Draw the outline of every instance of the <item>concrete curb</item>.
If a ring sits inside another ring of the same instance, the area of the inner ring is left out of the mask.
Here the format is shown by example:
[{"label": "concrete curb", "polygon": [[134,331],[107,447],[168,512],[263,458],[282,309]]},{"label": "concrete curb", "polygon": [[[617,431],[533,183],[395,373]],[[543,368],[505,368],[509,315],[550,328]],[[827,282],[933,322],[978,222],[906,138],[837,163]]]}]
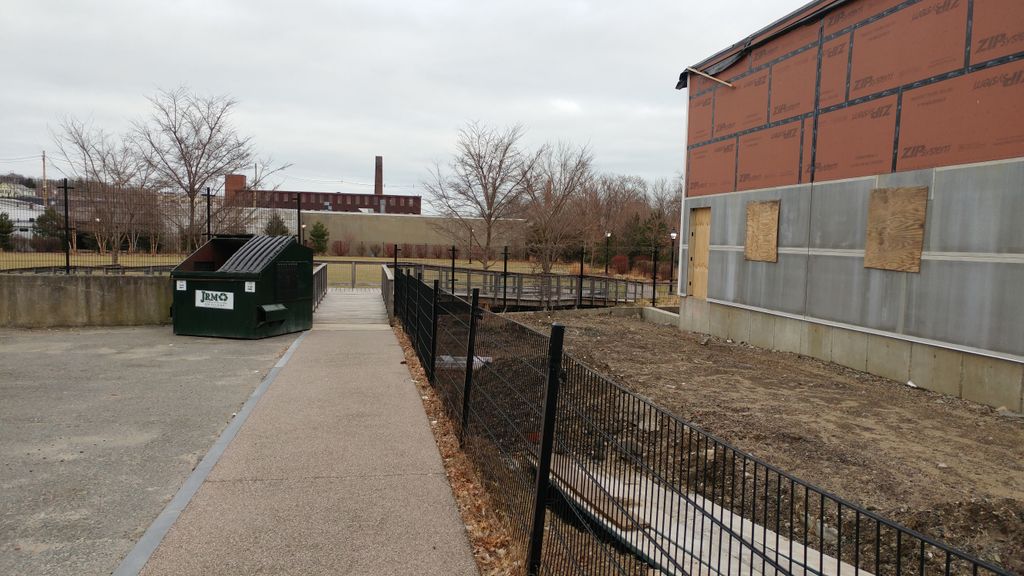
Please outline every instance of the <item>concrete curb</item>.
[{"label": "concrete curb", "polygon": [[276,378],[308,333],[304,331],[290,346],[247,400],[173,498],[148,528],[133,548],[125,557],[114,572],[112,576],[137,576],[145,566],[166,535],[208,476],[228,446],[237,434],[259,400]]}]

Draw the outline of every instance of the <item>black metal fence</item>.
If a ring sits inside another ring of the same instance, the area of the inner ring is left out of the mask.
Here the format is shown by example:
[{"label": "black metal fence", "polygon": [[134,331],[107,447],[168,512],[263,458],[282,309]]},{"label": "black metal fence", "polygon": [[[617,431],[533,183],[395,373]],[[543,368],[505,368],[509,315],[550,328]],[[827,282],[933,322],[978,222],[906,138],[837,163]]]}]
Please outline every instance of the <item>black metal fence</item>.
[{"label": "black metal fence", "polygon": [[648,280],[584,274],[570,274],[554,273],[548,274],[516,272],[500,270],[485,270],[417,263],[404,265],[411,266],[428,282],[437,280],[443,289],[467,300],[475,289],[479,289],[480,296],[490,309],[531,309],[540,308],[551,309],[571,307],[600,307],[647,302],[657,302],[657,298],[664,298],[672,293],[674,285],[666,280]]},{"label": "black metal fence", "polygon": [[327,274],[327,265],[323,264],[317,264],[313,271],[313,282],[314,290],[313,309],[315,312],[326,295],[328,287]]},{"label": "black metal fence", "polygon": [[191,198],[182,193],[166,193],[150,189],[79,180],[37,182],[35,189],[18,189],[0,199],[0,271],[88,273],[162,272],[174,267],[213,234],[297,234],[301,217],[297,211],[260,208],[227,200],[221,195],[201,193]]},{"label": "black metal fence", "polygon": [[549,337],[480,307],[475,289],[469,302],[445,290],[439,279],[425,284],[412,267],[399,270],[394,279],[393,306],[460,436],[465,451],[478,468],[507,525],[517,553],[530,574],[752,574],[843,575],[1010,574],[1004,570],[898,524],[788,474],[728,444],[614,383],[561,349],[562,329],[555,324]]}]

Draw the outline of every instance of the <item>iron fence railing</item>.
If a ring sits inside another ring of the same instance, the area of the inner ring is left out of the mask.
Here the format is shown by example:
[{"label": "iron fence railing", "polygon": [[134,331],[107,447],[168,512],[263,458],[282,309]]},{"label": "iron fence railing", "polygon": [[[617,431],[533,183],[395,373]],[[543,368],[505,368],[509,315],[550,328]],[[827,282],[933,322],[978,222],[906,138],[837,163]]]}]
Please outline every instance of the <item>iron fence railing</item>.
[{"label": "iron fence railing", "polygon": [[670,295],[673,284],[663,280],[658,281],[590,275],[551,274],[512,272],[421,264],[414,264],[416,272],[422,274],[425,281],[438,280],[441,287],[451,293],[467,299],[474,289],[479,289],[480,297],[486,300],[490,308],[497,309],[588,307],[602,307],[651,301],[656,302],[657,297]]},{"label": "iron fence railing", "polygon": [[0,198],[0,212],[11,226],[0,233],[0,270],[72,274],[93,271],[134,272],[138,269],[159,270],[179,263],[212,236],[222,234],[301,234],[300,211],[258,208],[218,194],[200,194],[192,198],[180,193],[91,181],[62,179],[58,181],[39,181],[34,189],[24,188],[12,196]]},{"label": "iron fence railing", "polygon": [[326,295],[328,286],[327,277],[327,267],[323,264],[319,264],[314,267],[313,274],[314,297],[313,306],[314,312],[318,307]]},{"label": "iron fence railing", "polygon": [[652,574],[870,575],[981,574],[1010,575],[1007,571],[890,520],[784,472],[656,406],[615,383],[562,350],[563,328],[554,324],[550,337],[480,307],[480,288],[473,289],[469,302],[445,289],[439,278],[424,283],[419,268],[407,267],[394,275],[394,310],[458,432],[464,449],[477,467],[509,528],[513,549],[530,574]]},{"label": "iron fence railing", "polygon": [[395,300],[394,295],[395,285],[394,278],[395,278],[393,269],[386,265],[377,264],[380,269],[380,279],[381,292],[388,315],[389,323],[393,323],[395,315],[394,304]]},{"label": "iron fence railing", "polygon": [[[664,280],[657,281],[594,275],[574,275],[558,273],[544,274],[445,266],[417,262],[397,261],[389,265],[412,270],[427,283],[437,280],[442,288],[465,299],[471,295],[473,289],[479,289],[480,295],[489,309],[514,310],[546,308],[591,307],[602,307],[646,303],[656,304],[658,299],[672,294],[674,284]],[[382,274],[380,261],[350,261],[316,260],[329,265],[328,279],[331,285],[354,287],[386,286],[387,281]]]}]

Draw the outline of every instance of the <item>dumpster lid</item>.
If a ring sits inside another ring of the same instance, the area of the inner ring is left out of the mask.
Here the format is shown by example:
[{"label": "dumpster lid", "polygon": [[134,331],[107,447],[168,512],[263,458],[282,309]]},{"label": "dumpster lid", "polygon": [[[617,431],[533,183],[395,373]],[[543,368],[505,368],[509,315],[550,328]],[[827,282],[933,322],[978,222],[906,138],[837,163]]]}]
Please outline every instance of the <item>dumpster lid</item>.
[{"label": "dumpster lid", "polygon": [[217,272],[240,273],[254,273],[259,272],[273,261],[275,257],[283,251],[295,239],[291,236],[255,236],[243,245],[219,268]]}]

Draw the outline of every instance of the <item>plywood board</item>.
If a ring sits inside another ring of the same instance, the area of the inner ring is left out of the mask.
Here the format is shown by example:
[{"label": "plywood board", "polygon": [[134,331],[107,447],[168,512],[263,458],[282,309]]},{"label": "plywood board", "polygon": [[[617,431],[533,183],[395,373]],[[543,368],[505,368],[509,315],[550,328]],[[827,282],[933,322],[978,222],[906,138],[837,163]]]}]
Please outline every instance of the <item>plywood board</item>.
[{"label": "plywood board", "polygon": [[851,77],[850,98],[854,99],[958,69],[963,67],[966,42],[967,2],[928,2],[910,6],[855,30]]},{"label": "plywood board", "polygon": [[735,81],[735,88],[721,87],[715,90],[715,107],[714,136],[719,137],[767,124],[768,114],[768,79],[769,69],[761,71]]},{"label": "plywood board", "polygon": [[703,299],[707,298],[708,276],[708,268],[710,245],[711,208],[693,208],[690,213],[690,221],[688,245],[688,252],[687,295]]},{"label": "plywood board", "polygon": [[883,188],[872,190],[869,200],[864,267],[907,272],[919,272],[923,244],[928,194],[928,187],[912,187],[908,188]]},{"label": "plywood board", "polygon": [[813,151],[812,146],[814,138],[814,134],[813,127],[814,123],[813,118],[807,118],[803,120],[802,135],[801,167],[800,180],[801,183],[810,182]]},{"label": "plywood board", "polygon": [[891,172],[897,108],[895,95],[836,110],[820,116],[818,123],[818,134],[816,146],[816,160],[815,181],[831,180],[887,173]]},{"label": "plywood board", "polygon": [[689,151],[687,168],[688,172],[686,195],[690,197],[734,191],[736,175],[736,142],[734,138],[729,140],[695,148]]},{"label": "plywood board", "polygon": [[815,87],[817,67],[817,50],[807,50],[801,53],[778,62],[771,67],[771,107],[770,121],[774,122],[807,113],[813,110],[815,94]]},{"label": "plywood board", "polygon": [[975,64],[1024,51],[1024,12],[1021,8],[1021,0],[986,0],[974,4],[972,18],[972,32],[971,63]]},{"label": "plywood board", "polygon": [[754,261],[777,262],[778,231],[780,200],[772,201],[746,202],[746,225],[745,256],[746,260]]},{"label": "plywood board", "polygon": [[1024,122],[1020,121],[1020,106],[1024,99],[1024,62],[1017,61],[904,92],[897,166],[899,171],[1017,157],[1024,155]]},{"label": "plywood board", "polygon": [[739,140],[737,190],[746,190],[797,184],[799,175],[800,138],[801,122],[793,122],[742,136]]},{"label": "plywood board", "polygon": [[823,108],[838,104],[846,101],[846,91],[850,35],[845,35],[824,44],[822,51],[822,59],[819,98],[819,106]]},{"label": "plywood board", "polygon": [[692,145],[699,144],[710,139],[712,134],[712,94],[708,93],[689,100],[688,135],[688,143]]}]

